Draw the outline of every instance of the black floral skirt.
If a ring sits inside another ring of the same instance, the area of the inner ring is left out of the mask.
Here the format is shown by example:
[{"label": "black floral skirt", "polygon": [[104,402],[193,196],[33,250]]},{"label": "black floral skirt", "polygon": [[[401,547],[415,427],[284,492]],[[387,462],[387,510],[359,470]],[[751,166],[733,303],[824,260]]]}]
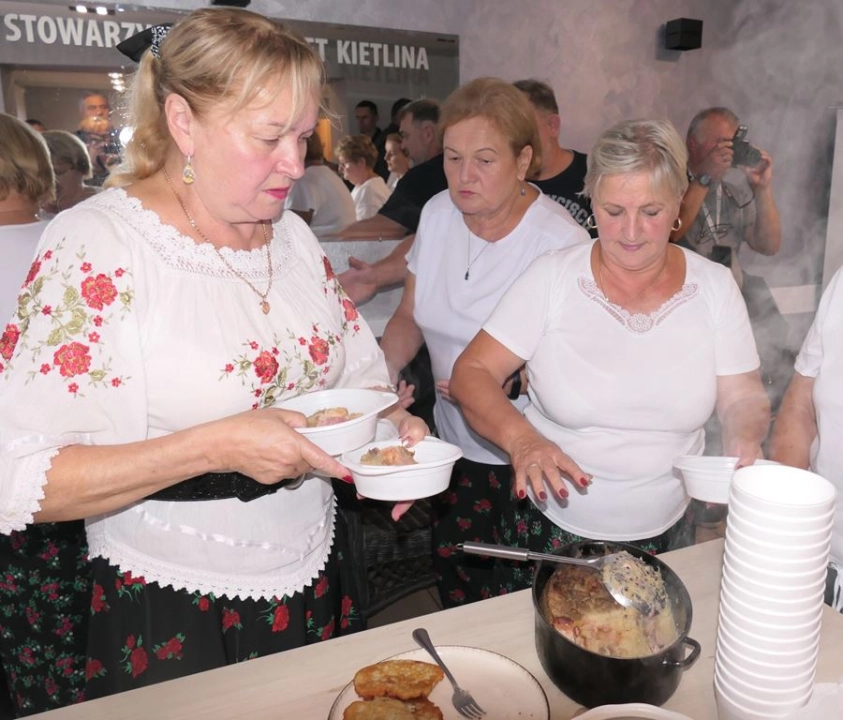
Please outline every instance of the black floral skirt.
[{"label": "black floral skirt", "polygon": [[24,531],[0,537],[0,655],[13,713],[19,717],[53,710],[85,699],[85,654],[90,596],[90,569],[87,559],[87,545],[83,521],[32,525]]},{"label": "black floral skirt", "polygon": [[508,465],[488,465],[463,458],[457,461],[453,470],[448,490],[433,499],[432,505],[433,523],[432,527],[433,565],[439,593],[445,608],[454,607],[501,594],[496,578],[495,566],[505,561],[461,553],[456,547],[458,543],[466,541],[492,543],[500,543],[500,528],[503,515],[513,504],[512,487],[512,468]]},{"label": "black floral skirt", "polygon": [[321,641],[363,629],[354,592],[352,559],[347,552],[347,528],[338,512],[333,546],[326,566],[311,585],[291,596],[258,600],[221,597],[165,587],[121,571],[99,557],[93,561],[93,583],[87,666],[87,698],[100,697],[240,662]]}]

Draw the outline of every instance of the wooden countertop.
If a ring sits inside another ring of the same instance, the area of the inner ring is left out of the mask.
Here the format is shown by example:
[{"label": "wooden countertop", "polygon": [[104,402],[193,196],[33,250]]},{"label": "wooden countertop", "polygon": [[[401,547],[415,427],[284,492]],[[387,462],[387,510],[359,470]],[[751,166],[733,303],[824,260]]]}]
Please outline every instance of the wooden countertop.
[{"label": "wooden countertop", "polygon": [[[569,720],[580,707],[560,692],[545,675],[535,651],[531,592],[528,590],[401,622],[338,639],[39,715],[50,720],[233,720],[326,719],[336,697],[358,669],[396,653],[417,649],[410,632],[422,623],[438,645],[469,645],[498,652],[521,664],[539,680],[548,696],[553,720]],[[694,615],[690,635],[702,644],[702,653],[695,665],[685,672],[677,692],[664,706],[698,720],[712,720],[717,717],[712,684],[720,574],[724,542],[716,540],[659,556],[678,573],[691,595]],[[843,673],[843,617],[826,607],[824,611],[817,678],[816,682],[836,682]]]}]

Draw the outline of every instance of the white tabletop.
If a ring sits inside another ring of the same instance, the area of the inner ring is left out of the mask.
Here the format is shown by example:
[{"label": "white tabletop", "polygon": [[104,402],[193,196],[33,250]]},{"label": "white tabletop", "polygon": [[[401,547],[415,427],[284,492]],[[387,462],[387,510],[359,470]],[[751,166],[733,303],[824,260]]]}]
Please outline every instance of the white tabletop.
[{"label": "white tabletop", "polygon": [[[50,720],[236,720],[326,719],[334,700],[359,668],[416,647],[410,632],[423,623],[437,644],[474,646],[498,652],[521,664],[537,678],[547,694],[553,720],[568,720],[581,708],[557,689],[544,673],[536,654],[534,639],[534,615],[531,592],[527,590],[310,646],[44,714]],[[716,540],[659,556],[678,573],[692,597],[693,623],[689,635],[700,642],[703,650],[697,662],[683,674],[678,690],[663,706],[699,720],[716,719],[712,678],[723,540]],[[824,611],[817,677],[817,682],[836,682],[843,672],[843,617],[826,607]]]}]

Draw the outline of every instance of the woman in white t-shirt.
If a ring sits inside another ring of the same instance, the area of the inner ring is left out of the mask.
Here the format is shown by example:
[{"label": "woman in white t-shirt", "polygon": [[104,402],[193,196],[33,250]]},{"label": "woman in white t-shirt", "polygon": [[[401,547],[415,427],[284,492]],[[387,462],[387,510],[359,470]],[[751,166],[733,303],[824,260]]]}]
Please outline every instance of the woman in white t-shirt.
[{"label": "woman in white t-shirt", "polygon": [[335,151],[342,176],[354,186],[350,194],[354,201],[357,221],[373,217],[383,205],[391,193],[385,182],[374,170],[378,155],[377,149],[369,137],[361,134],[344,137],[337,146]]},{"label": "woman in white t-shirt", "polygon": [[[656,553],[691,541],[692,524],[686,512],[689,501],[671,466],[678,455],[703,453],[704,424],[716,407],[724,428],[724,448],[745,466],[757,458],[769,424],[769,404],[758,374],[759,362],[744,303],[729,270],[669,243],[687,181],[685,144],[668,121],[626,121],[601,134],[590,156],[584,191],[591,199],[599,239],[591,244],[549,254],[534,263],[511,288],[456,364],[450,389],[474,430],[509,454],[515,471],[515,493],[524,501],[504,523],[502,541],[543,550],[583,538],[635,542]],[[523,416],[510,406],[500,389],[501,381],[526,361],[530,402]],[[512,582],[530,584],[526,573],[516,573]]]},{"label": "woman in white t-shirt", "polygon": [[[795,372],[784,396],[771,439],[771,458],[785,464],[814,471],[834,484],[839,493],[843,493],[843,447],[839,441],[843,432],[843,268],[835,273],[823,294],[814,320],[795,363]],[[839,612],[843,612],[843,502],[837,502],[831,546],[826,602]]]},{"label": "woman in white t-shirt", "polygon": [[[507,289],[538,255],[587,241],[588,235],[565,210],[526,181],[540,166],[540,146],[532,108],[519,90],[500,80],[487,78],[474,81],[456,90],[443,105],[440,117],[448,190],[436,195],[425,205],[409,258],[403,297],[381,340],[392,382],[425,342],[430,354],[437,395],[434,416],[439,437],[462,447],[464,456],[454,468],[449,490],[435,499],[433,535],[435,569],[440,595],[446,606],[478,600],[505,591],[493,583],[495,561],[466,556],[456,551],[456,545],[464,540],[496,541],[499,515],[512,502],[509,457],[471,430],[449,394],[449,383],[454,361],[481,327]],[[516,367],[501,382],[508,397],[518,404],[522,377]]]}]

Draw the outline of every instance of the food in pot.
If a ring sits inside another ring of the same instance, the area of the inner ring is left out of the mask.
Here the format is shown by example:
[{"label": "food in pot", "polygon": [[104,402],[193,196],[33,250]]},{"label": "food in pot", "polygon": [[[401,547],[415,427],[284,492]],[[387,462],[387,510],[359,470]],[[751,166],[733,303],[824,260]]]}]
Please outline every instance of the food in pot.
[{"label": "food in pot", "polygon": [[385,696],[402,700],[409,700],[417,698],[426,698],[437,684],[443,679],[445,673],[436,665],[425,662],[403,659],[395,659],[380,662],[358,670],[354,677],[354,687],[358,695],[365,699]]},{"label": "food in pot", "polygon": [[[574,644],[597,654],[618,658],[638,658],[656,654],[671,646],[678,639],[679,634],[669,601],[652,615],[644,615],[637,610],[620,605],[609,593],[599,572],[583,566],[562,565],[553,572],[543,591],[541,609],[548,622],[561,634]],[[663,577],[654,569],[654,575],[649,576],[648,581],[660,585],[653,592],[666,595]]]},{"label": "food in pot", "polygon": [[307,427],[311,428],[329,426],[343,423],[361,416],[361,413],[350,413],[348,409],[344,407],[330,407],[315,412],[307,417]]},{"label": "food in pot", "polygon": [[364,465],[385,466],[396,466],[418,464],[414,457],[414,453],[403,446],[390,446],[383,448],[372,448],[361,456],[360,462]]},{"label": "food in pot", "polygon": [[634,607],[651,616],[665,607],[667,601],[666,588],[658,570],[626,551],[611,553],[602,569],[602,580],[616,600],[621,601],[618,592],[625,598],[624,605]]},{"label": "food in pot", "polygon": [[425,698],[404,701],[386,697],[381,697],[370,700],[359,700],[354,702],[346,708],[343,714],[343,720],[443,720],[443,715],[440,709],[433,703]]}]

